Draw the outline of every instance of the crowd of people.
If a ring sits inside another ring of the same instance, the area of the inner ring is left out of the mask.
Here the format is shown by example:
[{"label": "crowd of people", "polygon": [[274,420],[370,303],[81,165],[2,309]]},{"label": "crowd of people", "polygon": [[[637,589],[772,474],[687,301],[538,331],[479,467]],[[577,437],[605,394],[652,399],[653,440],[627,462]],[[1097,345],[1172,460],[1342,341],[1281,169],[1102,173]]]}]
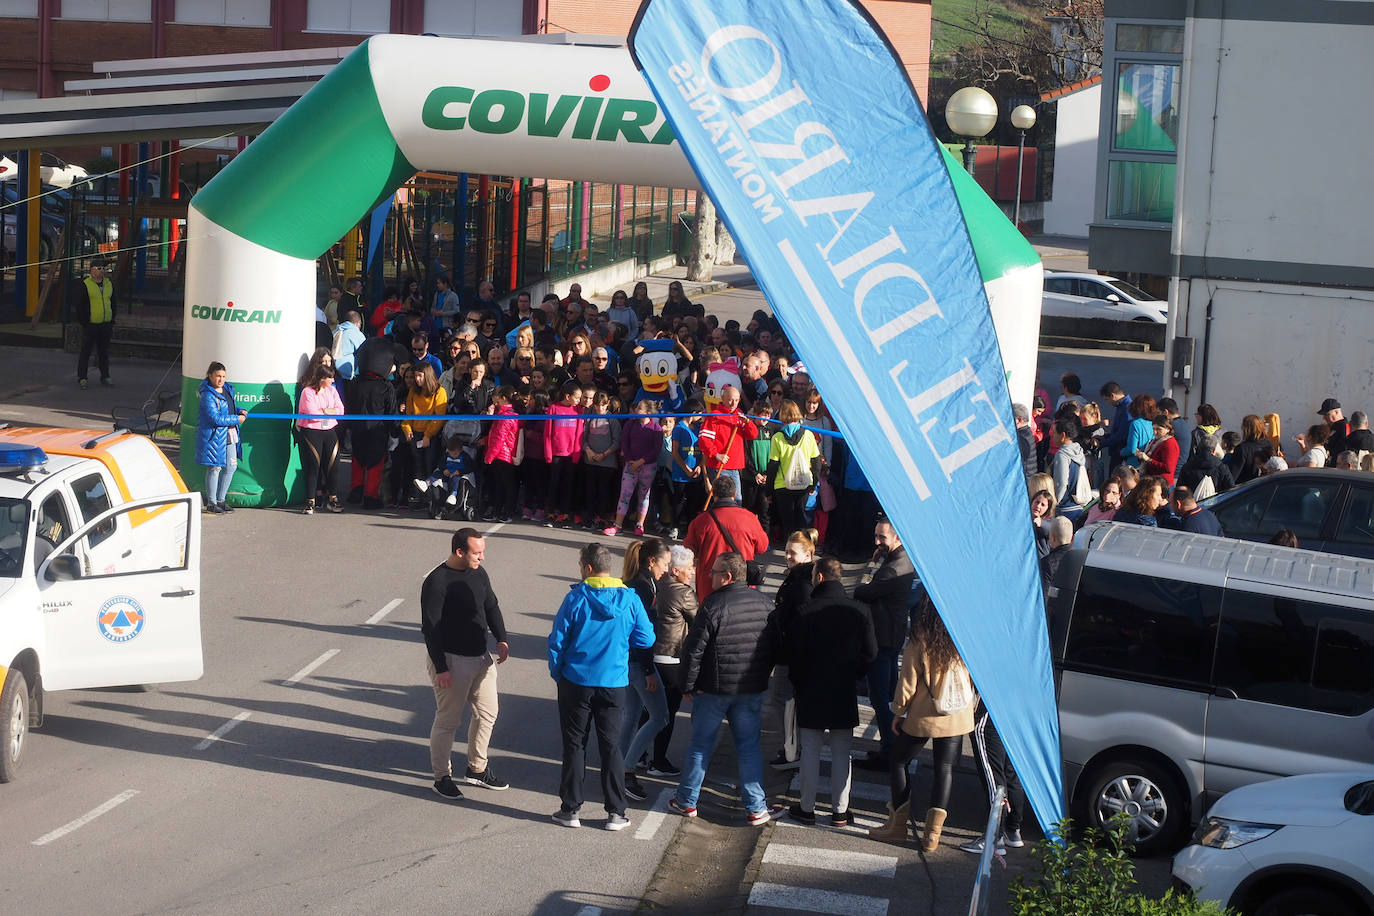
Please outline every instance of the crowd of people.
[{"label": "crowd of people", "polygon": [[[1050,394],[1037,389],[1032,406],[1012,405],[1038,549],[1042,559],[1067,548],[1068,540],[1055,544],[1053,520],[1067,519],[1069,541],[1073,530],[1085,524],[1110,521],[1177,529],[1201,534],[1222,535],[1222,527],[1214,514],[1199,502],[1248,481],[1298,467],[1374,470],[1374,438],[1366,412],[1355,410],[1347,420],[1337,398],[1326,398],[1315,412],[1322,420],[1293,436],[1294,447],[1285,453],[1278,414],[1244,414],[1237,429],[1227,429],[1214,405],[1205,403],[1198,406],[1191,421],[1181,415],[1176,400],[1144,393],[1128,396],[1117,382],[1107,382],[1100,388],[1101,404],[1085,399],[1077,374],[1063,374],[1053,412],[1049,412]],[[1286,529],[1273,532],[1273,543],[1297,546],[1294,533]]]},{"label": "crowd of people", "polygon": [[[774,544],[804,525],[814,525],[828,550],[860,554],[879,509],[868,482],[839,439],[826,406],[781,328],[767,312],[757,311],[745,326],[709,315],[673,281],[663,303],[650,301],[645,282],[615,293],[605,310],[585,299],[575,282],[563,298],[551,293],[536,306],[524,292],[502,307],[485,281],[465,308],[446,277],[428,302],[414,280],[386,290],[383,302],[369,309],[356,278],[317,311],[322,340],[298,382],[296,435],[306,492],[304,510],[410,508],[485,522],[523,520],[544,525],[681,538],[695,517],[717,497],[717,481],[733,479],[738,501],[757,516]],[[238,459],[237,429],[245,420],[234,401],[233,386],[222,380],[214,396],[201,398],[198,459],[220,485]],[[230,511],[221,493],[212,489],[206,512]],[[351,474],[345,482],[339,457],[351,457]]]}]

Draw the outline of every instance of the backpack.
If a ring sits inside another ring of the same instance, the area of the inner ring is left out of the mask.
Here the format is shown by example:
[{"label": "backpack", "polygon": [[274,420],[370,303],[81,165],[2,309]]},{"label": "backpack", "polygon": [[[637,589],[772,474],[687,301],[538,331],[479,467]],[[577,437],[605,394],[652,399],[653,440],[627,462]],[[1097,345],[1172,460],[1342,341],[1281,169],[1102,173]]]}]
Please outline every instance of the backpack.
[{"label": "backpack", "polygon": [[801,447],[795,447],[790,454],[784,476],[784,486],[790,490],[805,490],[810,488],[814,482],[809,461],[803,453]]},{"label": "backpack", "polygon": [[1216,494],[1216,489],[1214,481],[1210,475],[1203,475],[1199,481],[1193,492],[1194,499],[1198,501],[1208,498]]},{"label": "backpack", "polygon": [[931,697],[937,715],[947,716],[959,713],[973,704],[973,690],[969,674],[965,666],[957,665],[948,672],[943,680],[939,692],[931,691]]}]

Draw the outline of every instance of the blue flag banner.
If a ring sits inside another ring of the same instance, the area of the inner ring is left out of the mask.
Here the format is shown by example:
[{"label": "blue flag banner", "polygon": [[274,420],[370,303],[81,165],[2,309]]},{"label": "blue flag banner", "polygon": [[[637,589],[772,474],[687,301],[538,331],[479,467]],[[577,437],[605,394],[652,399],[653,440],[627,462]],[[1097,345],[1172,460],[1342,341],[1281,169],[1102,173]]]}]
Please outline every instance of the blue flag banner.
[{"label": "blue flag banner", "polygon": [[845,438],[897,529],[989,708],[1041,824],[1046,829],[1063,814],[1058,722],[1046,623],[1026,492],[1002,361],[982,278],[945,161],[910,82],[885,38],[858,3],[846,0],[644,0],[630,35],[631,51],[707,192],[744,251],[761,288],[825,397]]}]

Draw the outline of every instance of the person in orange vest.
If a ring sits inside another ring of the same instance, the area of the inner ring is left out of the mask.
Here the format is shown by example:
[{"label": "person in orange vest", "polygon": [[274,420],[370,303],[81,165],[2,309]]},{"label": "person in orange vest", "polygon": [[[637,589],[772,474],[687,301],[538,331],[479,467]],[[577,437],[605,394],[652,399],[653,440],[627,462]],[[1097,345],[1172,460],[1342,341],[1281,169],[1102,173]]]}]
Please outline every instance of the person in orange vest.
[{"label": "person in orange vest", "polygon": [[96,354],[98,367],[101,374],[101,384],[108,387],[113,385],[110,375],[109,360],[109,347],[115,320],[116,304],[113,284],[106,276],[106,262],[102,257],[91,260],[88,275],[78,287],[72,303],[73,313],[82,326],[83,338],[77,366],[78,385],[83,389],[88,388],[88,368],[93,348]]}]

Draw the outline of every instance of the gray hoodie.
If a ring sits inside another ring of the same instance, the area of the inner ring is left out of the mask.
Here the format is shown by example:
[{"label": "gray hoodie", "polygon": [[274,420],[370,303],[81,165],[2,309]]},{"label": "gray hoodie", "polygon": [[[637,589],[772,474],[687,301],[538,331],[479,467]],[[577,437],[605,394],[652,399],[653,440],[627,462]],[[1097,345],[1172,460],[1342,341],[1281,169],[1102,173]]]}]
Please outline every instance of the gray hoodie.
[{"label": "gray hoodie", "polygon": [[607,458],[599,461],[585,460],[589,466],[606,467],[618,467],[618,453],[621,435],[621,421],[589,414],[584,423],[583,446],[597,453],[608,452]]},{"label": "gray hoodie", "polygon": [[[1056,502],[1061,505],[1067,501],[1080,506],[1085,505],[1091,497],[1091,486],[1088,476],[1085,455],[1081,446],[1075,441],[1069,441],[1059,448],[1052,461],[1051,468],[1054,483]],[[1067,493],[1071,474],[1071,467],[1074,463],[1079,466],[1076,493]]]}]

